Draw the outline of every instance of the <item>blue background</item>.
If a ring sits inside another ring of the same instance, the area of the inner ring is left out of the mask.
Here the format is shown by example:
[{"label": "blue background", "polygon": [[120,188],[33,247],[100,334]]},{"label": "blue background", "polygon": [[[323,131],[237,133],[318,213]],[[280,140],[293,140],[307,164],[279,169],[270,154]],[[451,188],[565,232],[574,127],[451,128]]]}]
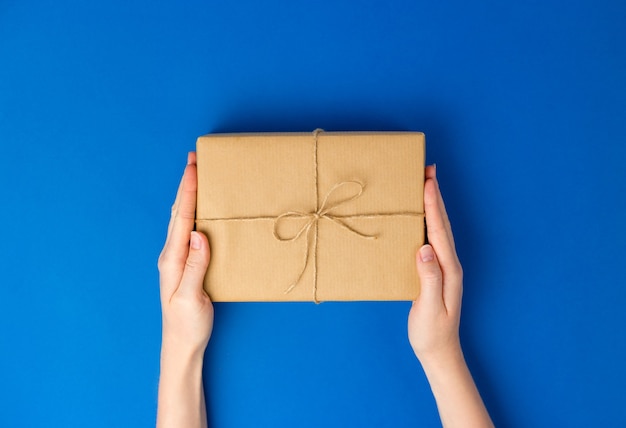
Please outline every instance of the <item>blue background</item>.
[{"label": "blue background", "polygon": [[[461,334],[468,363],[497,426],[552,427],[626,426],[623,389],[626,384],[626,227],[626,3],[622,1],[427,2],[421,1],[215,1],[211,2],[31,1],[0,1],[0,285],[0,427],[133,427],[154,425],[159,362],[160,314],[156,260],[162,245],[177,184],[196,137],[207,132],[346,130],[415,130],[427,133],[427,161],[436,162],[466,278]],[[428,384],[406,338],[407,303],[215,304],[215,328],[204,363],[210,425],[217,427],[268,426],[330,427],[365,426],[381,427],[438,426],[438,415]]]}]

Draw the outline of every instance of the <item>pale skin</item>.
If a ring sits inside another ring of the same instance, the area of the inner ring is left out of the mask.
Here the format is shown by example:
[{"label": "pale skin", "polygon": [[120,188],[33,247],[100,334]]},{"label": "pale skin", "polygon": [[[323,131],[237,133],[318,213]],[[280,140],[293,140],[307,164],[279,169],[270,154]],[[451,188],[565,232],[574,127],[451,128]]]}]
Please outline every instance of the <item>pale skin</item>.
[{"label": "pale skin", "polygon": [[494,427],[463,357],[459,336],[463,273],[456,251],[451,228],[436,177],[436,167],[426,167],[425,176],[424,202],[429,245],[424,245],[416,254],[416,263],[421,285],[420,296],[413,302],[408,319],[408,332],[411,345],[425,372],[436,400],[442,424],[445,428],[462,427],[473,428]]},{"label": "pale skin", "polygon": [[[163,324],[162,329],[161,368],[158,396],[157,428],[184,427],[208,427],[202,379],[203,358],[213,327],[213,306],[203,287],[203,279],[209,264],[210,252],[207,237],[201,233],[194,231],[197,180],[195,152],[188,155],[188,162],[175,199],[165,244],[158,261]],[[419,297],[412,305],[408,319],[408,333],[410,343],[425,372],[436,400],[443,427],[494,427],[465,362],[459,338],[459,327],[462,291],[462,270],[456,252],[452,232],[438,185],[434,165],[426,169],[424,199],[429,245],[424,245],[416,254],[416,266],[422,287]]]}]

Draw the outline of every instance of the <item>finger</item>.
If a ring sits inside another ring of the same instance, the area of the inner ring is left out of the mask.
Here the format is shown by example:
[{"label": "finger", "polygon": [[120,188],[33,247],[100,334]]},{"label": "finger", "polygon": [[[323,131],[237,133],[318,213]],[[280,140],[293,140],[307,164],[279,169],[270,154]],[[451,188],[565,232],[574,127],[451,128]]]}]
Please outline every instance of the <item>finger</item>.
[{"label": "finger", "polygon": [[207,237],[202,233],[193,231],[191,235],[187,259],[185,265],[181,281],[175,293],[179,294],[192,296],[204,292],[203,289],[204,278],[210,261],[210,251]]},{"label": "finger", "polygon": [[189,153],[188,158],[188,164],[181,180],[172,212],[165,244],[159,258],[158,264],[161,277],[161,286],[162,298],[169,298],[173,294],[181,279],[188,254],[189,239],[195,216],[196,181],[195,166],[195,153]]},{"label": "finger", "polygon": [[456,313],[460,311],[462,291],[462,269],[456,253],[450,225],[445,214],[445,208],[435,179],[428,179],[425,186],[425,205],[428,241],[432,245],[440,263],[440,268],[443,274],[443,296],[445,305],[448,310]]},{"label": "finger", "polygon": [[194,227],[196,204],[197,176],[196,165],[192,164],[188,164],[183,175],[182,185],[176,210],[172,214],[170,233],[166,242],[166,251],[174,255],[178,255],[177,259],[186,259],[190,234]]},{"label": "finger", "polygon": [[443,276],[435,253],[431,245],[426,244],[420,248],[416,256],[416,261],[418,274],[420,281],[420,294],[418,298],[420,302],[424,304],[429,308],[435,310],[444,305],[443,298]]},{"label": "finger", "polygon": [[454,240],[449,219],[441,193],[438,181],[436,174],[436,165],[433,165],[431,170],[432,178],[435,182],[436,186],[437,200],[439,205],[439,209],[442,214],[448,235],[453,247],[455,247]]},{"label": "finger", "polygon": [[[171,215],[168,227],[167,235],[166,239],[166,243],[169,238],[176,214],[177,213],[181,194],[184,181],[184,173],[182,177],[178,187],[174,203],[171,210]],[[196,156],[195,152],[188,152],[187,165],[196,164]]]},{"label": "finger", "polygon": [[451,229],[450,224],[441,193],[439,189],[438,181],[436,175],[436,164],[425,167],[425,180],[431,179],[435,181],[438,195],[437,196],[440,211],[444,220],[448,234],[454,248],[454,241]]},{"label": "finger", "polygon": [[425,177],[426,179],[431,178],[435,178],[436,174],[436,165],[434,164],[425,167]]},{"label": "finger", "polygon": [[169,220],[166,240],[166,244],[167,242],[171,233],[171,230],[174,223],[174,220],[178,207],[184,179],[184,175],[179,183],[179,184],[176,195],[175,200],[172,206],[171,211],[170,222]]},{"label": "finger", "polygon": [[426,180],[424,191],[424,201],[427,229],[428,241],[433,247],[442,266],[443,271],[445,276],[446,268],[458,263],[449,225],[442,211],[440,201],[440,194],[435,179],[430,178]]}]

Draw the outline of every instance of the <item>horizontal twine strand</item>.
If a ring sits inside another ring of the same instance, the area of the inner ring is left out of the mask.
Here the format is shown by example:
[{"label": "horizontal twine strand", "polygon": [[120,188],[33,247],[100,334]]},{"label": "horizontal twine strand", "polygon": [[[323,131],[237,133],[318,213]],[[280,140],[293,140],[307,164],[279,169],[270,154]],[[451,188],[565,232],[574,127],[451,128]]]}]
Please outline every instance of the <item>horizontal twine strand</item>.
[{"label": "horizontal twine strand", "polygon": [[[421,217],[425,214],[416,212],[399,212],[397,213],[374,213],[368,214],[334,215],[331,217],[342,219],[348,219],[389,217]],[[230,221],[245,221],[268,220],[275,221],[279,215],[277,216],[258,216],[244,217],[204,218],[200,218],[196,219],[196,222]]]}]

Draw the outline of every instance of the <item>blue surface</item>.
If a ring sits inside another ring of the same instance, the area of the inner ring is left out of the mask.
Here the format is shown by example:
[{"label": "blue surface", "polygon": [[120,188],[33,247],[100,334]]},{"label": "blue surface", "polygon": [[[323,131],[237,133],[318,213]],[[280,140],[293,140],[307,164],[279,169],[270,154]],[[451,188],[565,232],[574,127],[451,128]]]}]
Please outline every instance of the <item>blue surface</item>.
[{"label": "blue surface", "polygon": [[[3,226],[0,242],[0,427],[151,427],[155,417],[160,338],[157,261],[180,174],[197,135],[219,131],[418,130],[427,133],[427,161],[436,163],[466,275],[461,337],[470,367],[497,426],[550,427],[626,426],[623,390],[626,380],[626,287],[624,263],[626,252],[626,3],[622,1],[465,2],[363,1],[276,2],[18,1],[0,2],[0,221]],[[215,331],[206,355],[205,374],[210,422],[213,427],[255,427],[438,426],[436,407],[425,378],[406,338],[407,303],[216,304]]]}]

